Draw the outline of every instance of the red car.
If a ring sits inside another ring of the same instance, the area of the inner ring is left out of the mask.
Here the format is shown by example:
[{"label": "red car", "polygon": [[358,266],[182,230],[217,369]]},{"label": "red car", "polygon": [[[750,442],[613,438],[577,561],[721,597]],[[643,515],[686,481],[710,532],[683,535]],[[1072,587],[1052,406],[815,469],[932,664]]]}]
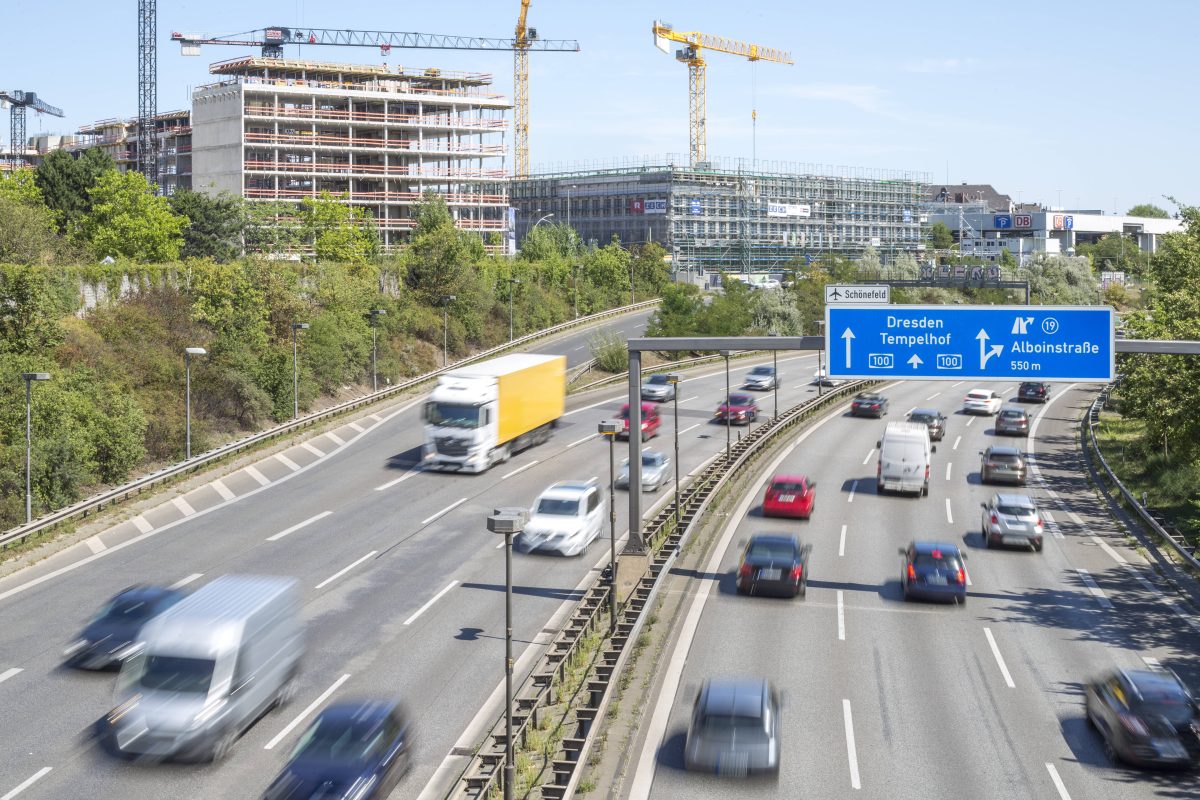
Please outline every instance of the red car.
[{"label": "red car", "polygon": [[776,516],[809,519],[814,509],[815,501],[815,482],[802,475],[785,475],[775,475],[768,486],[764,497],[763,508],[763,516]]},{"label": "red car", "polygon": [[[641,402],[641,441],[645,441],[657,435],[662,420],[656,404],[645,402]],[[630,406],[627,402],[622,408],[619,417],[623,422],[624,430],[618,434],[618,439],[629,439],[629,416]]]},{"label": "red car", "polygon": [[745,394],[730,394],[728,405],[722,402],[718,407],[714,415],[716,420],[730,424],[743,424],[748,425],[757,419],[759,408],[756,400],[753,396]]}]

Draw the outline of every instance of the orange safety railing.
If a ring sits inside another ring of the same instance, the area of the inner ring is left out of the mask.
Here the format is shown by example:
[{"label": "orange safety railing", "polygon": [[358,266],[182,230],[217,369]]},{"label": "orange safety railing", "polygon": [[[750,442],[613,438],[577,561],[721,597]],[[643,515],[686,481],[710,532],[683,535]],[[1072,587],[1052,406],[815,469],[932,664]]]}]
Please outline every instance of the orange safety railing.
[{"label": "orange safety railing", "polygon": [[507,151],[504,144],[487,145],[461,144],[437,140],[387,139],[375,139],[306,132],[284,133],[279,134],[254,132],[245,132],[246,141],[252,143],[277,144],[289,144],[313,146],[368,148],[480,155],[496,154],[502,155]]},{"label": "orange safety railing", "polygon": [[245,171],[260,172],[276,172],[310,174],[357,174],[436,179],[474,178],[503,179],[507,177],[505,170],[481,170],[475,169],[423,170],[411,165],[354,164],[346,163],[315,162],[296,162],[265,160],[245,160],[244,165]]},{"label": "orange safety railing", "polygon": [[[357,191],[350,195],[347,202],[354,203],[411,203],[421,200],[422,192],[385,191]],[[292,200],[319,196],[321,188],[305,189],[281,189],[249,187],[244,190],[246,197],[258,199]],[[506,195],[455,193],[438,194],[450,205],[507,205],[508,199]]]},{"label": "orange safety railing", "polygon": [[493,119],[456,115],[438,115],[402,114],[362,111],[352,111],[344,109],[318,109],[298,107],[255,105],[247,105],[244,112],[247,116],[337,120],[394,123],[411,126],[427,126],[496,129],[507,128],[508,122],[502,119]]},{"label": "orange safety railing", "polygon": [[338,91],[352,90],[400,95],[414,95],[452,98],[457,97],[467,97],[480,99],[505,100],[505,95],[497,93],[485,92],[469,87],[446,90],[415,86],[404,88],[399,86],[403,79],[385,79],[382,83],[378,81],[359,82],[264,78],[245,76],[238,76],[234,78],[200,86],[200,90],[210,89],[230,85],[240,84],[255,87],[260,86],[267,87],[321,89],[332,89]]}]

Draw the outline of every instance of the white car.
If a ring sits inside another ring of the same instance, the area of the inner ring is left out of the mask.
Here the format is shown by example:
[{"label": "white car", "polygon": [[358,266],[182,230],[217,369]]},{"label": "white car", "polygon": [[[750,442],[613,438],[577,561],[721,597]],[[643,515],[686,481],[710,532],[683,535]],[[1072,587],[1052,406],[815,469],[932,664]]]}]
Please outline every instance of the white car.
[{"label": "white car", "polygon": [[600,533],[607,513],[607,502],[596,479],[584,481],[567,481],[556,483],[544,491],[534,504],[524,530],[515,538],[514,545],[521,552],[546,551],[572,556],[581,554]]},{"label": "white car", "polygon": [[829,377],[826,369],[822,368],[814,371],[813,384],[819,384],[826,387],[834,387],[846,383],[846,379]]},{"label": "white car", "polygon": [[782,384],[773,366],[767,365],[760,365],[755,367],[744,376],[743,383],[744,389],[767,390],[779,388]]},{"label": "white car", "polygon": [[[643,451],[642,456],[641,478],[643,491],[650,491],[657,492],[670,477],[671,473],[671,460],[664,453],[653,451]],[[625,458],[620,472],[616,480],[616,488],[628,489],[630,477],[629,460]]]},{"label": "white car", "polygon": [[994,391],[982,389],[972,389],[965,394],[962,411],[967,414],[996,415],[1003,404],[1003,398]]}]

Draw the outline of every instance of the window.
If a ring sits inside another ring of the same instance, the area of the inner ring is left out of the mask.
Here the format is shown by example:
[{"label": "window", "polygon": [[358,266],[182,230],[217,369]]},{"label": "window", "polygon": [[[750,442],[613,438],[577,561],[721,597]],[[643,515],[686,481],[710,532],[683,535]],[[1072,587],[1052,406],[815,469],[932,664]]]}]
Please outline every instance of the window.
[{"label": "window", "polygon": [[588,494],[587,503],[587,511],[589,514],[597,508],[599,504],[599,492],[593,491]]}]

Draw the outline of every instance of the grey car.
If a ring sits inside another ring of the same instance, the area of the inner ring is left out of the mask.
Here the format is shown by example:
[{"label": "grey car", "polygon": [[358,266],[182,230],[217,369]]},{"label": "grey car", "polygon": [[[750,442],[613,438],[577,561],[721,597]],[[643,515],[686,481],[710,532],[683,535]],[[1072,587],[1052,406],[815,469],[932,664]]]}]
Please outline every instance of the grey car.
[{"label": "grey car", "polygon": [[653,374],[641,384],[641,400],[648,401],[664,402],[674,399],[676,395],[676,385],[670,382],[667,374]]},{"label": "grey car", "polygon": [[946,417],[939,410],[927,408],[916,408],[908,414],[907,421],[927,424],[931,441],[940,441],[944,438],[946,427]]},{"label": "grey car", "polygon": [[996,418],[994,429],[995,435],[1009,435],[1028,436],[1030,428],[1030,421],[1029,416],[1025,409],[1012,405],[1002,407]]},{"label": "grey car", "polygon": [[1009,494],[996,494],[987,502],[982,504],[981,530],[985,547],[1008,546],[1032,547],[1037,552],[1042,552],[1044,529],[1041,514],[1031,498],[1025,495]]},{"label": "grey car", "polygon": [[759,365],[750,370],[744,378],[743,384],[744,388],[754,390],[769,390],[779,388],[782,384],[774,367],[766,365]]},{"label": "grey car", "polygon": [[981,452],[980,478],[982,483],[1004,482],[1025,485],[1027,478],[1027,464],[1024,454],[1016,448],[1010,447],[992,446]]},{"label": "grey car", "polygon": [[704,684],[696,698],[686,739],[684,756],[685,768],[692,771],[703,771],[731,777],[744,777],[754,774],[778,776],[780,755],[781,705],[777,692],[766,679],[756,678],[711,679]]},{"label": "grey car", "polygon": [[[642,455],[641,479],[643,491],[657,491],[671,476],[671,460],[664,453],[653,451],[644,451]],[[626,459],[617,478],[616,483],[617,488],[629,489],[629,461]]]}]

